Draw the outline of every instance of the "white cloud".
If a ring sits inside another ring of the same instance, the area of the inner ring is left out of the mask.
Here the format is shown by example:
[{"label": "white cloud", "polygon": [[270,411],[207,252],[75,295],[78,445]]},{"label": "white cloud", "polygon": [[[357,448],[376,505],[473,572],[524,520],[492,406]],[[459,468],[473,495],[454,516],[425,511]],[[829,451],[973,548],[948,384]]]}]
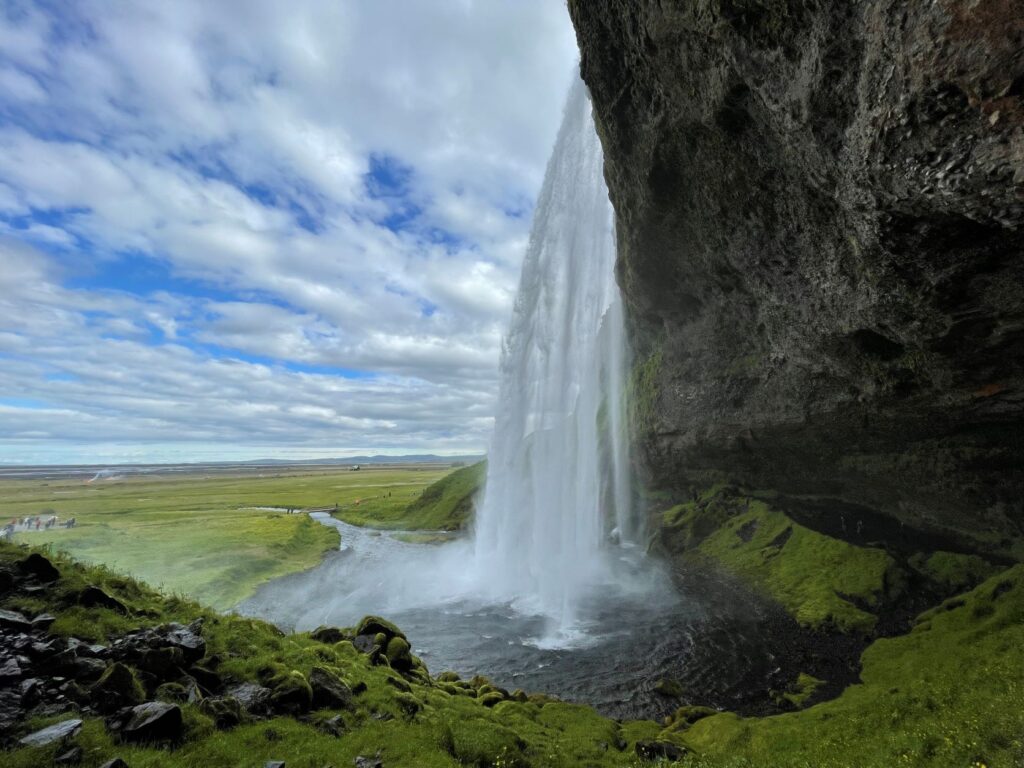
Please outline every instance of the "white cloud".
[{"label": "white cloud", "polygon": [[[72,456],[87,442],[124,457],[170,457],[187,444],[252,458],[256,446],[304,455],[348,449],[481,450],[490,428],[499,348],[527,238],[530,206],[539,186],[577,53],[564,5],[546,0],[503,3],[439,2],[183,2],[81,3],[52,15],[48,6],[0,12],[0,109],[10,116],[0,134],[0,237],[0,383],[0,393],[18,393],[0,412],[0,461],[41,455]],[[385,162],[385,178],[366,181],[374,162]]]}]

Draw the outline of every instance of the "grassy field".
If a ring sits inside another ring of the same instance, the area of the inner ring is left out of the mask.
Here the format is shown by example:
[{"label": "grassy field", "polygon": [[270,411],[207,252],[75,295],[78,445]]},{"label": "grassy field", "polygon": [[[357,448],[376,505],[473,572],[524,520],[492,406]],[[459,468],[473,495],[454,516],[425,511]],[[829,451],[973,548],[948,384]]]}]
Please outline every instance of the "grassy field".
[{"label": "grassy field", "polygon": [[371,524],[377,515],[386,524],[401,521],[402,513],[425,488],[451,471],[449,467],[407,467],[395,468],[364,468],[357,472],[337,468],[249,471],[231,475],[194,473],[114,477],[85,482],[80,479],[0,480],[0,524],[16,517],[57,513],[63,521],[75,516],[77,528],[16,534],[16,540],[36,544],[49,544],[87,562],[102,563],[172,592],[187,594],[214,608],[227,609],[246,597],[266,580],[314,566],[326,551],[338,546],[337,534],[302,515],[292,515],[259,507],[301,508],[339,505],[341,517],[359,524]]}]

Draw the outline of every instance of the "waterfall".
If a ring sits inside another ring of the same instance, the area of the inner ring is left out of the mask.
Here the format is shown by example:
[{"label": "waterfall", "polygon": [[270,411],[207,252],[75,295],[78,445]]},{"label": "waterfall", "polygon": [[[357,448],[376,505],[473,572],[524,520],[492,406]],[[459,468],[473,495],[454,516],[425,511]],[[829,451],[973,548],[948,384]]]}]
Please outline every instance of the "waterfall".
[{"label": "waterfall", "polygon": [[563,119],[538,202],[510,327],[502,352],[498,409],[489,459],[486,493],[476,523],[475,561],[478,577],[492,597],[512,601],[521,609],[549,616],[555,632],[570,632],[579,619],[579,607],[588,592],[609,579],[613,548],[632,542],[640,533],[630,487],[628,440],[623,401],[624,379],[628,359],[621,299],[614,276],[615,248],[614,216],[603,175],[603,154],[593,121],[589,96],[581,79],[570,90]]}]

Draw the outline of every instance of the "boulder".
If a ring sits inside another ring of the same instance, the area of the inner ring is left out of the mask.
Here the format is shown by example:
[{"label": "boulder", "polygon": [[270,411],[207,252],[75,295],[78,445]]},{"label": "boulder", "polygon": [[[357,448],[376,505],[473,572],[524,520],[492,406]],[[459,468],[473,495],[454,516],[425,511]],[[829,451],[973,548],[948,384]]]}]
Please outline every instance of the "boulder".
[{"label": "boulder", "polygon": [[0,685],[11,685],[22,677],[23,671],[16,658],[11,657],[0,661]]},{"label": "boulder", "polygon": [[370,757],[362,756],[357,756],[354,760],[354,764],[355,768],[383,768],[383,762],[379,756]]},{"label": "boulder", "polygon": [[353,694],[349,686],[330,670],[323,667],[314,667],[310,673],[308,682],[312,692],[312,704],[314,708],[341,709],[352,708]]},{"label": "boulder", "polygon": [[141,703],[145,698],[145,694],[132,669],[119,662],[115,662],[108,667],[91,689],[91,697],[94,707],[101,712],[112,712],[124,706]]},{"label": "boulder", "polygon": [[37,731],[20,739],[19,744],[25,746],[38,747],[43,746],[74,737],[82,727],[82,719],[68,719]]},{"label": "boulder", "polygon": [[217,673],[203,666],[195,665],[189,668],[188,673],[199,685],[206,692],[212,694],[220,692],[223,688],[223,681]]},{"label": "boulder", "polygon": [[269,688],[251,683],[244,683],[228,689],[227,694],[236,699],[245,710],[254,715],[265,715],[270,713],[271,707],[271,699],[273,691]]},{"label": "boulder", "polygon": [[202,700],[199,705],[199,709],[213,719],[215,726],[219,729],[225,729],[235,727],[242,721],[243,713],[241,705],[236,698],[229,696],[223,697],[212,697]]},{"label": "boulder", "polygon": [[180,647],[168,646],[163,648],[151,649],[142,652],[136,663],[139,668],[154,675],[161,680],[166,680],[180,675],[179,669],[185,665],[185,657]]},{"label": "boulder", "polygon": [[386,647],[385,654],[391,667],[401,671],[408,671],[413,665],[410,645],[404,637],[395,636],[389,640]]},{"label": "boulder", "polygon": [[173,623],[160,628],[168,644],[182,650],[187,663],[193,663],[203,658],[206,652],[206,642],[201,636],[202,620],[198,619],[187,626]]},{"label": "boulder", "polygon": [[27,576],[32,576],[42,582],[53,582],[60,578],[60,571],[45,557],[37,553],[32,553],[26,558],[17,563],[17,567],[20,572]]},{"label": "boulder", "polygon": [[129,768],[128,764],[124,760],[119,757],[116,757],[102,764],[99,768]]},{"label": "boulder", "polygon": [[31,622],[22,614],[18,612],[0,609],[0,628],[21,632],[30,631],[32,627]]},{"label": "boulder", "polygon": [[336,627],[324,626],[320,626],[310,633],[311,638],[320,642],[327,644],[334,644],[342,640],[346,640],[350,638],[342,629]]},{"label": "boulder", "polygon": [[73,676],[79,680],[89,682],[97,680],[103,674],[107,667],[106,663],[100,659],[88,657],[76,657],[74,665],[74,671]]},{"label": "boulder", "polygon": [[127,607],[120,601],[106,593],[104,590],[94,585],[90,585],[85,588],[79,593],[77,602],[84,607],[93,608],[98,607],[113,610],[123,615],[127,615],[128,611]]},{"label": "boulder", "polygon": [[359,623],[355,632],[356,636],[363,635],[375,635],[382,632],[388,638],[397,636],[405,638],[404,634],[396,625],[380,617],[371,615],[363,618]]},{"label": "boulder", "polygon": [[269,681],[272,692],[270,698],[270,707],[275,712],[287,714],[299,714],[307,712],[312,704],[312,691],[305,677],[297,671],[293,671],[277,675]]},{"label": "boulder", "polygon": [[33,630],[42,631],[47,631],[56,620],[56,617],[48,613],[44,613],[34,617],[31,621],[31,626]]},{"label": "boulder", "polygon": [[121,730],[121,736],[126,741],[138,743],[165,742],[175,742],[181,740],[183,727],[181,708],[176,705],[163,702],[148,702],[133,707],[127,722]]},{"label": "boulder", "polygon": [[21,681],[19,687],[20,702],[22,707],[30,708],[39,702],[42,691],[42,681],[38,678],[29,678]]}]

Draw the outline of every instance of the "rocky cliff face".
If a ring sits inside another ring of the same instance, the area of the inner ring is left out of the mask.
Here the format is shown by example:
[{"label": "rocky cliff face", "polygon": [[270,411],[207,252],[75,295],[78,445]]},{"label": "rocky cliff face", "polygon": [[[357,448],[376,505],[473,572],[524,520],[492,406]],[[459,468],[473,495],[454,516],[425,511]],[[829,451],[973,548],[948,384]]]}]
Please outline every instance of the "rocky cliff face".
[{"label": "rocky cliff face", "polygon": [[827,527],[842,509],[874,510],[896,518],[909,529],[944,536],[947,544],[1024,557],[1017,541],[1024,531],[1024,9],[1020,0],[875,0],[569,0],[606,156],[606,176],[618,217],[619,275],[631,314],[637,358],[633,403],[649,485],[678,494],[719,479],[776,491],[808,520]]}]

